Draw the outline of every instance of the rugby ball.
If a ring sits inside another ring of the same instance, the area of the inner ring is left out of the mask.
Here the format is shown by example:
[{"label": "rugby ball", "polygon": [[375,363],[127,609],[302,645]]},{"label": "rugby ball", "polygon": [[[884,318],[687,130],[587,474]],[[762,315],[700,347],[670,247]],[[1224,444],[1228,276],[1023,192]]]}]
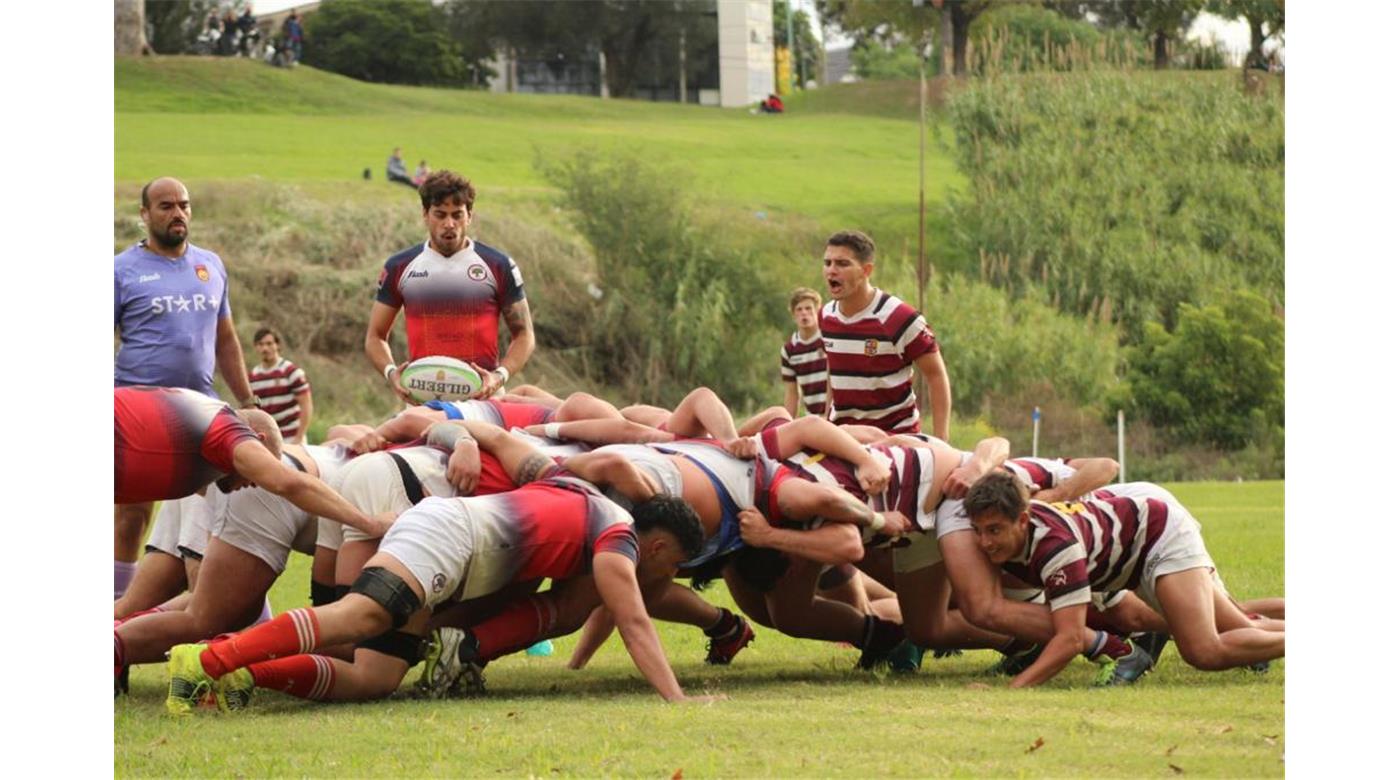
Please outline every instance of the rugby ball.
[{"label": "rugby ball", "polygon": [[446,401],[466,401],[483,386],[482,377],[469,363],[447,356],[427,356],[409,363],[399,375],[399,383],[417,402],[424,403],[435,400]]}]

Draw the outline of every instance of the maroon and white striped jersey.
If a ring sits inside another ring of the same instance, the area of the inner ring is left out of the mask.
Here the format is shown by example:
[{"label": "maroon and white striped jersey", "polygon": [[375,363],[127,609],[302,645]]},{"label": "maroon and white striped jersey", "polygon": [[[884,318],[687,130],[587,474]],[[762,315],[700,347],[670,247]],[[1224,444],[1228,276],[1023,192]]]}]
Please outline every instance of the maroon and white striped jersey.
[{"label": "maroon and white striped jersey", "polygon": [[1032,500],[1029,510],[1030,524],[1026,550],[1002,566],[1006,571],[1028,583],[1044,588],[1051,610],[1090,602],[1090,593],[1134,589],[1139,585],[1147,555],[1162,536],[1167,523],[1168,505],[1156,499],[1106,498],[1087,498],[1077,502],[1048,504]]},{"label": "maroon and white striped jersey", "polygon": [[[843,489],[878,512],[887,511],[898,511],[921,527],[932,528],[933,512],[922,512],[922,506],[932,486],[934,460],[932,451],[926,449],[872,445],[867,448],[879,458],[884,458],[890,467],[891,477],[887,490],[871,496],[861,489],[854,464],[837,457],[807,450],[784,462],[796,475],[806,480]],[[885,539],[881,536],[870,536],[867,528],[863,529],[867,544],[879,544]]]},{"label": "maroon and white striped jersey", "polygon": [[826,357],[820,331],[804,342],[798,333],[794,333],[781,349],[781,381],[797,383],[802,404],[809,414],[820,416],[826,412],[828,374]]},{"label": "maroon and white striped jersey", "polygon": [[300,410],[295,397],[312,389],[302,369],[287,359],[282,358],[270,368],[259,364],[247,371],[250,387],[259,400],[259,407],[275,419],[283,436],[289,438],[296,434],[300,426]]},{"label": "maroon and white striped jersey", "polygon": [[938,343],[919,312],[896,297],[877,289],[870,306],[850,318],[841,314],[837,301],[828,302],[822,309],[820,323],[830,379],[827,418],[838,424],[855,423],[871,425],[893,433],[915,433],[919,431],[920,421],[913,391],[912,364],[918,357],[939,351]]},{"label": "maroon and white striped jersey", "polygon": [[1061,459],[1050,459],[1031,457],[1007,459],[1000,467],[1015,476],[1024,484],[1031,488],[1043,490],[1052,488],[1073,476],[1077,470],[1069,466]]}]

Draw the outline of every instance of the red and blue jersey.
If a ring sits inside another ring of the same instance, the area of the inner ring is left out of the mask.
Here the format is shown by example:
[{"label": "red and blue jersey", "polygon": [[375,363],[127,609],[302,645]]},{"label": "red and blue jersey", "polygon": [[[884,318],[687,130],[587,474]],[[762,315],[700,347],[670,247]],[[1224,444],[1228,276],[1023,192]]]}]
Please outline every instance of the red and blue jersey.
[{"label": "red and blue jersey", "polygon": [[189,389],[135,386],[114,388],[115,436],[115,503],[132,503],[179,498],[189,495],[221,476],[233,473],[233,449],[245,440],[257,440],[256,434],[223,402]]},{"label": "red and blue jersey", "polygon": [[381,273],[376,301],[404,311],[410,361],[439,354],[474,363],[489,371],[497,367],[499,359],[498,324],[501,313],[514,303],[525,298],[522,279],[518,267],[510,257],[496,249],[471,240],[465,247],[451,257],[441,256],[427,241],[388,258]]},{"label": "red and blue jersey", "polygon": [[590,573],[593,557],[600,552],[615,552],[636,563],[640,552],[631,517],[622,507],[607,499],[592,486],[575,478],[556,476],[542,479],[510,492],[460,500],[466,502],[472,517],[473,540],[471,564],[467,568],[462,599],[496,592],[511,582],[524,582],[547,577],[557,581]]}]

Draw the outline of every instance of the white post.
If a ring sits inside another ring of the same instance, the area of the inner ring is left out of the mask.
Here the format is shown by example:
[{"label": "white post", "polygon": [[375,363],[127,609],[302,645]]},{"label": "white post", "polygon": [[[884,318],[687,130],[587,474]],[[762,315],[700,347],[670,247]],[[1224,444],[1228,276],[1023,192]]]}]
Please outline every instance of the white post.
[{"label": "white post", "polygon": [[1119,475],[1118,481],[1120,484],[1126,482],[1125,443],[1125,433],[1124,412],[1120,409],[1117,414],[1118,434],[1118,447]]},{"label": "white post", "polygon": [[1033,410],[1032,418],[1033,422],[1033,434],[1032,457],[1038,457],[1038,441],[1040,428],[1041,414],[1040,408],[1037,405]]}]

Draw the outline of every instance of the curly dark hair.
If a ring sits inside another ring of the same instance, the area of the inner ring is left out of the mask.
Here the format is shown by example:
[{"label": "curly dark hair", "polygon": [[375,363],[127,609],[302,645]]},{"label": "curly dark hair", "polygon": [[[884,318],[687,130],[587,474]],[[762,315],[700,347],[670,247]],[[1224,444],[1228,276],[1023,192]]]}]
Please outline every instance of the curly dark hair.
[{"label": "curly dark hair", "polygon": [[634,506],[632,512],[635,530],[639,535],[653,529],[662,530],[674,536],[689,560],[701,552],[703,545],[703,530],[699,517],[691,506],[679,498],[657,495]]},{"label": "curly dark hair", "polygon": [[469,213],[473,209],[476,192],[471,182],[459,174],[449,170],[439,170],[429,175],[418,188],[424,212],[433,206],[445,203],[462,204]]}]

